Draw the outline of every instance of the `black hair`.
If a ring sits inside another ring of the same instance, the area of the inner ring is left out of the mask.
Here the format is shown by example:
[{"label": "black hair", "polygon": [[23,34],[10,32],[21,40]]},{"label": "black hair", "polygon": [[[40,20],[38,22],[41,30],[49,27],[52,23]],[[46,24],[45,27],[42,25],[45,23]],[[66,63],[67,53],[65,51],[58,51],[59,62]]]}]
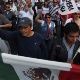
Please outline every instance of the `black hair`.
[{"label": "black hair", "polygon": [[64,32],[67,36],[68,35],[71,33],[75,32],[79,32],[79,26],[74,22],[71,22],[67,23],[64,27]]},{"label": "black hair", "polygon": [[48,15],[49,16],[51,17],[50,13],[46,13],[45,15],[45,19]]}]

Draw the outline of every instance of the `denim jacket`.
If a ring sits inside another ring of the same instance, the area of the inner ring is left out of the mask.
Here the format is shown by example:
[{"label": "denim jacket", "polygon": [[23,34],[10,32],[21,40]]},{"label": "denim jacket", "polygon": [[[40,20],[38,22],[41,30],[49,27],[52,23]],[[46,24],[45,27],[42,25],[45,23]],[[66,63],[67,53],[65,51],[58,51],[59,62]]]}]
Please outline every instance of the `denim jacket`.
[{"label": "denim jacket", "polygon": [[55,29],[55,24],[52,20],[49,26],[49,28],[47,22],[44,22],[42,25],[41,23],[40,32],[42,34],[43,38],[47,40],[52,38],[53,37],[54,27]]}]

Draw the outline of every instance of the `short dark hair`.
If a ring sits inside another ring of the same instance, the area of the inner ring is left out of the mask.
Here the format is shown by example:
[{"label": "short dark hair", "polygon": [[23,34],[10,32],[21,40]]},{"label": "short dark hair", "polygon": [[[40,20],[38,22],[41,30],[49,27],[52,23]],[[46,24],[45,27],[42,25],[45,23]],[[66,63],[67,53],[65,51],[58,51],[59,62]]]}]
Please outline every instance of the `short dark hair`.
[{"label": "short dark hair", "polygon": [[67,23],[64,27],[64,32],[67,36],[68,35],[71,33],[75,32],[79,32],[79,26],[74,22],[71,22]]},{"label": "short dark hair", "polygon": [[46,13],[45,15],[45,19],[48,15],[49,16],[51,17],[50,13]]}]

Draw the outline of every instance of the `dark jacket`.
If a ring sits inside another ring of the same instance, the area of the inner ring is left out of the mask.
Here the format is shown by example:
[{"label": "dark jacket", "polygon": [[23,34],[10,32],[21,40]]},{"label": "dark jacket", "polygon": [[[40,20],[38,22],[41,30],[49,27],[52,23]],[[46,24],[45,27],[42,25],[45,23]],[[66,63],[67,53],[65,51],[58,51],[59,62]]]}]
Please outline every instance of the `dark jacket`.
[{"label": "dark jacket", "polygon": [[15,13],[11,11],[4,11],[3,15],[10,21],[12,22],[13,27],[12,27],[13,29],[16,24],[16,20],[17,20]]},{"label": "dark jacket", "polygon": [[6,40],[11,41],[15,40],[16,46],[15,45],[16,49],[16,51],[15,49],[16,54],[23,56],[35,58],[46,59],[47,59],[47,54],[48,56],[46,46],[44,42],[44,39],[41,37],[42,36],[37,33],[34,33],[34,35],[30,37],[28,37],[22,36],[20,32],[19,31],[15,31],[11,32],[13,31],[0,30],[0,37]]},{"label": "dark jacket", "polygon": [[[51,60],[62,62],[67,62],[68,56],[67,48],[66,47],[62,41],[62,39],[58,41],[56,39],[55,41],[53,45],[53,46],[50,59]],[[76,52],[80,45],[80,41],[76,41],[73,51],[73,53],[72,58],[73,58]],[[80,64],[80,60],[76,59],[78,60],[75,62]],[[73,61],[73,63],[74,63],[74,62]]]}]

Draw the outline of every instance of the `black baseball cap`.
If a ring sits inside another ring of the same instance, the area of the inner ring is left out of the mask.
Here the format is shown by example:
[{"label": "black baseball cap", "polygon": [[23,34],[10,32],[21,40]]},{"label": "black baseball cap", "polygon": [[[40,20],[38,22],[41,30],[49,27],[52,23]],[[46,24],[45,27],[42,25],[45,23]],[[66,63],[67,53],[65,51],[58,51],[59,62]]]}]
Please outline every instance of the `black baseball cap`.
[{"label": "black baseball cap", "polygon": [[32,20],[27,17],[24,17],[20,19],[18,25],[19,30],[21,28],[28,27],[28,26],[32,27]]}]

